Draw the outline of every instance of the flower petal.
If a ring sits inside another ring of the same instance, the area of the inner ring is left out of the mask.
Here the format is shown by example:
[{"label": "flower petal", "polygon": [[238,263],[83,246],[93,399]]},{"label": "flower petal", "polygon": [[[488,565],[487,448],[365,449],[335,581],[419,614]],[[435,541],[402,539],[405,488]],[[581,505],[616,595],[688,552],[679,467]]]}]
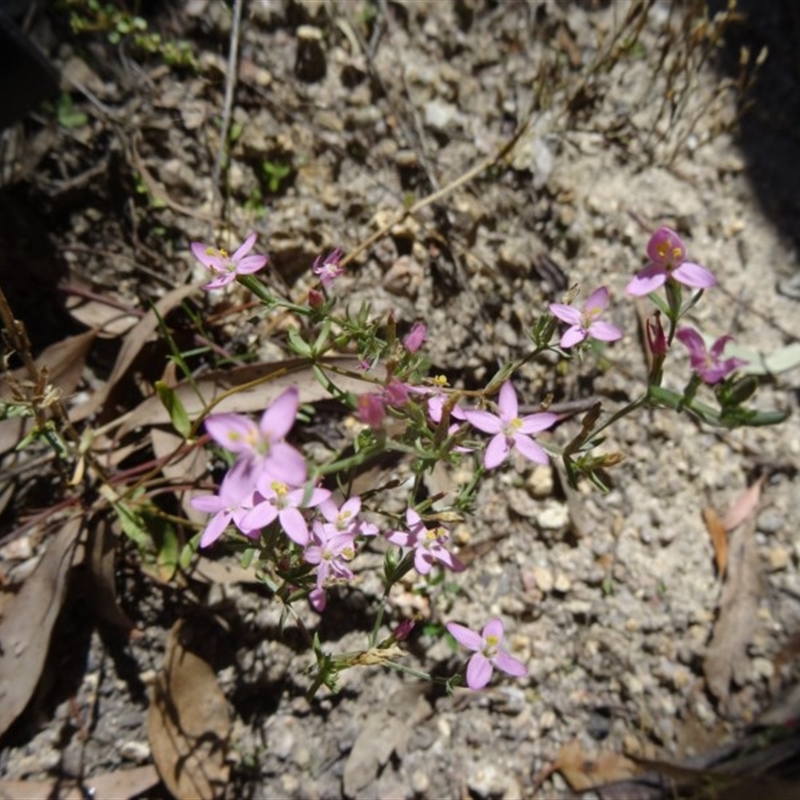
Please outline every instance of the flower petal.
[{"label": "flower petal", "polygon": [[235,453],[253,453],[253,441],[257,436],[257,429],[255,423],[247,417],[233,413],[222,413],[209,416],[205,421],[205,430],[217,444]]},{"label": "flower petal", "polygon": [[[663,265],[682,261],[685,256],[686,250],[684,242],[676,232],[669,227],[663,226],[654,232],[649,241],[647,247],[647,255],[653,262]],[[671,254],[676,251],[680,252],[678,258],[674,259]]]},{"label": "flower petal", "polygon": [[262,416],[259,426],[261,433],[271,441],[282,439],[291,429],[295,421],[299,404],[299,393],[297,387],[290,387],[274,400],[272,404],[267,408]]},{"label": "flower petal", "polygon": [[607,307],[609,299],[608,287],[602,286],[594,290],[588,297],[584,305],[585,310],[595,315],[599,314]]},{"label": "flower petal", "polygon": [[665,267],[660,264],[652,263],[637,274],[629,283],[626,288],[626,294],[634,296],[643,296],[657,290],[666,282],[668,274]]},{"label": "flower petal", "polygon": [[550,462],[546,453],[539,444],[527,435],[518,433],[514,437],[514,443],[518,451],[527,459],[542,465],[546,465]]},{"label": "flower petal", "polygon": [[267,256],[263,255],[250,255],[242,259],[240,263],[237,264],[235,270],[236,274],[250,274],[259,271],[267,264],[268,260]]},{"label": "flower petal", "polygon": [[690,262],[683,262],[680,266],[673,270],[671,274],[673,279],[687,286],[694,288],[703,289],[712,287],[716,285],[716,280],[714,276],[710,271],[698,264]]},{"label": "flower petal", "polygon": [[582,320],[582,315],[578,310],[571,306],[563,304],[553,303],[549,305],[549,309],[552,314],[559,319],[572,325],[580,324]]},{"label": "flower petal", "polygon": [[492,469],[498,466],[506,460],[510,451],[510,446],[508,438],[504,433],[497,433],[490,441],[484,453],[484,467],[487,469]]},{"label": "flower petal", "polygon": [[698,332],[691,328],[685,327],[677,330],[676,337],[680,342],[686,346],[693,362],[697,360],[704,363],[706,356],[706,347],[703,339]]},{"label": "flower petal", "polygon": [[526,434],[533,434],[550,428],[560,419],[557,414],[550,412],[541,412],[528,415],[522,418],[519,433]]},{"label": "flower petal", "polygon": [[613,324],[599,320],[591,323],[588,330],[589,336],[601,341],[616,341],[622,337],[622,331]]},{"label": "flower petal", "polygon": [[587,331],[580,325],[573,325],[565,331],[561,338],[559,343],[562,349],[568,349],[587,339]]},{"label": "flower petal", "polygon": [[473,690],[479,690],[485,687],[491,678],[493,670],[491,662],[481,653],[477,652],[471,658],[467,667],[466,676],[467,686]]},{"label": "flower petal", "polygon": [[493,618],[487,622],[481,632],[481,635],[485,642],[490,637],[494,637],[498,643],[502,641],[504,636],[504,624],[500,618]]},{"label": "flower petal", "polygon": [[256,232],[252,232],[234,253],[231,259],[233,263],[238,265],[241,260],[254,246],[257,236]]},{"label": "flower petal", "polygon": [[301,546],[306,546],[310,539],[308,527],[305,519],[300,511],[295,508],[286,508],[281,510],[279,515],[280,523],[289,538]]},{"label": "flower petal", "polygon": [[230,512],[225,512],[221,511],[211,518],[201,537],[199,546],[202,548],[207,547],[214,543],[222,534],[230,522],[232,516]]},{"label": "flower petal", "polygon": [[460,624],[453,622],[448,622],[445,626],[448,631],[458,643],[470,650],[476,651],[481,649],[483,645],[483,639],[480,634]]},{"label": "flower petal", "polygon": [[486,411],[470,409],[464,411],[465,420],[483,432],[493,434],[499,433],[502,429],[502,422],[499,417]]},{"label": "flower petal", "polygon": [[301,486],[307,480],[307,468],[305,459],[300,451],[285,442],[277,442],[272,445],[269,458],[264,463],[264,470],[274,478],[284,483],[288,486]]},{"label": "flower petal", "polygon": [[500,670],[515,677],[525,677],[528,673],[527,667],[520,661],[504,651],[498,651],[493,660],[494,665]]},{"label": "flower petal", "polygon": [[509,421],[515,419],[518,414],[518,402],[516,392],[511,381],[506,381],[501,387],[499,394],[498,401],[499,416],[502,421]]}]

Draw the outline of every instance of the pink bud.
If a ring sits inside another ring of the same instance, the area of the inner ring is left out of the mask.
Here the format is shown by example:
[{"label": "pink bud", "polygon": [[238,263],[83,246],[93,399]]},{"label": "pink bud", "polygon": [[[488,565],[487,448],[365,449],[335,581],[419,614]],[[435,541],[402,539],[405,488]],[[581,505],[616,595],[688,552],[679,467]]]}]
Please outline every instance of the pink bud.
[{"label": "pink bud", "polygon": [[410,354],[414,354],[420,349],[427,336],[427,329],[423,322],[415,322],[409,332],[403,340],[403,344]]},{"label": "pink bud", "polygon": [[357,400],[357,409],[359,420],[374,429],[380,428],[386,413],[382,398],[378,395],[374,393],[367,393],[359,396]]},{"label": "pink bud", "polygon": [[657,312],[652,316],[646,319],[646,332],[648,344],[652,355],[656,357],[664,357],[668,351],[668,346],[665,334],[661,323],[660,312]]}]

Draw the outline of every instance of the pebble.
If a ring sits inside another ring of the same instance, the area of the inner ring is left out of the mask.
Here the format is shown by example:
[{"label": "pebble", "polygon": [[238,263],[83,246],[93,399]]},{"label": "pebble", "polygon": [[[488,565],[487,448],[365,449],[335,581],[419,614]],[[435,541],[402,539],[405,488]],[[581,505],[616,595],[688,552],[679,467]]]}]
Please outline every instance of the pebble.
[{"label": "pebble", "polygon": [[421,796],[425,796],[430,785],[430,781],[427,774],[421,770],[416,770],[411,776],[410,782],[412,788],[416,795]]},{"label": "pebble", "polygon": [[568,526],[569,522],[569,512],[566,505],[556,504],[548,507],[539,512],[536,518],[537,523],[540,528],[547,530],[559,530]]},{"label": "pebble", "polygon": [[572,584],[569,578],[563,573],[557,573],[553,586],[556,592],[563,594],[567,593],[572,588]]},{"label": "pebble", "polygon": [[552,591],[554,584],[554,579],[552,571],[546,566],[535,565],[531,569],[537,587],[546,594]]},{"label": "pebble", "polygon": [[537,465],[532,471],[527,481],[527,489],[534,498],[543,498],[548,497],[552,494],[554,486],[552,470],[550,466]]},{"label": "pebble", "polygon": [[508,787],[508,773],[502,770],[494,763],[479,763],[473,764],[467,775],[467,786],[471,794],[478,798],[491,798],[503,795]]},{"label": "pebble", "polygon": [[122,758],[139,764],[143,764],[150,760],[151,756],[151,749],[147,742],[132,740],[123,743],[120,747],[119,751]]},{"label": "pebble", "polygon": [[778,545],[769,551],[768,558],[769,570],[773,572],[784,570],[789,566],[791,554],[787,548]]},{"label": "pebble", "polygon": [[784,517],[774,509],[768,509],[758,515],[757,524],[757,530],[762,533],[772,535],[777,534],[784,526]]}]

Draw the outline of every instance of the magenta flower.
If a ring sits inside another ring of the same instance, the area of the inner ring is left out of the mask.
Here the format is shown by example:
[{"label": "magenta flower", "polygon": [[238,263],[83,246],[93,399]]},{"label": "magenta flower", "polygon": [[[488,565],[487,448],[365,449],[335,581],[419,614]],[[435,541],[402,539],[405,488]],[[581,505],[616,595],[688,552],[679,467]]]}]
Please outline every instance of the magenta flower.
[{"label": "magenta flower", "polygon": [[585,303],[582,312],[569,305],[554,303],[549,306],[551,313],[559,319],[570,324],[569,328],[565,331],[560,340],[560,346],[564,349],[568,349],[590,337],[602,341],[614,341],[622,338],[622,332],[615,325],[597,319],[606,308],[608,304],[608,291],[606,287],[602,286],[590,294]]},{"label": "magenta flower", "polygon": [[190,504],[199,511],[213,514],[201,536],[200,547],[208,547],[218,539],[231,522],[241,529],[241,522],[253,505],[253,488],[249,478],[242,469],[235,466],[228,471],[219,488],[217,495],[198,496],[191,499]]},{"label": "magenta flower", "polygon": [[251,274],[263,268],[268,260],[268,256],[255,254],[248,255],[254,246],[257,237],[255,233],[251,233],[241,246],[236,250],[231,257],[225,249],[217,249],[199,242],[192,242],[190,247],[193,254],[204,266],[212,272],[214,279],[202,287],[207,290],[222,288],[234,281],[237,275]]},{"label": "magenta flower", "polygon": [[366,393],[358,396],[357,401],[357,414],[360,421],[365,424],[374,429],[380,428],[382,424],[386,414],[384,402],[382,396],[376,393]]},{"label": "magenta flower", "polygon": [[372,523],[357,519],[362,505],[360,496],[354,495],[343,503],[341,507],[337,507],[335,502],[329,497],[319,504],[319,510],[322,514],[326,522],[321,524],[325,525],[332,529],[329,534],[347,534],[354,537],[359,536],[370,537],[378,534],[378,527]]},{"label": "magenta flower", "polygon": [[464,414],[468,422],[485,433],[494,434],[484,454],[484,465],[486,469],[495,468],[506,460],[513,446],[526,458],[540,464],[548,464],[547,454],[530,435],[551,428],[558,420],[558,415],[551,413],[536,413],[519,418],[517,395],[510,381],[506,381],[500,389],[498,401],[498,416],[483,410],[466,410]]},{"label": "magenta flower", "polygon": [[307,522],[300,509],[314,507],[330,498],[330,491],[315,487],[306,498],[306,488],[291,489],[285,483],[266,479],[263,475],[258,484],[258,490],[255,495],[252,509],[241,519],[241,529],[246,533],[250,534],[267,526],[277,518],[288,537],[301,546],[306,546],[310,538]]},{"label": "magenta flower", "polygon": [[696,371],[702,380],[708,384],[716,384],[739,367],[744,366],[747,362],[741,359],[732,357],[725,360],[721,360],[722,353],[726,345],[733,337],[729,335],[722,336],[707,350],[703,339],[698,332],[690,328],[682,328],[677,331],[676,336],[689,350],[691,368]]},{"label": "magenta flower", "polygon": [[398,530],[389,532],[386,536],[387,540],[401,547],[414,548],[414,567],[420,575],[427,575],[437,561],[456,573],[465,570],[465,565],[445,548],[444,544],[449,538],[449,531],[441,526],[431,529],[427,528],[417,512],[410,508],[406,512],[406,520],[409,530],[405,531]]},{"label": "magenta flower", "polygon": [[299,392],[294,386],[285,391],[266,409],[258,425],[248,417],[232,413],[225,413],[208,416],[205,423],[206,431],[219,445],[237,454],[239,460],[243,461],[251,476],[253,488],[262,473],[293,486],[299,486],[305,482],[307,474],[305,460],[300,452],[283,440],[294,423],[299,405]]},{"label": "magenta flower", "polygon": [[354,576],[347,564],[355,555],[354,537],[350,534],[335,533],[329,526],[314,523],[311,542],[304,552],[304,561],[317,567],[316,586],[308,596],[312,606],[318,611],[323,611],[326,604],[324,588],[335,580],[352,580]]},{"label": "magenta flower", "polygon": [[337,248],[323,258],[319,255],[315,260],[312,267],[312,272],[318,276],[322,285],[326,291],[329,290],[334,280],[343,275],[344,269],[340,264],[343,253],[342,248]]},{"label": "magenta flower", "polygon": [[523,677],[527,675],[527,669],[524,664],[501,649],[504,633],[503,622],[498,618],[494,618],[487,623],[479,634],[458,623],[447,623],[446,628],[458,643],[475,652],[468,662],[466,674],[467,686],[473,690],[479,690],[486,686],[491,678],[494,668],[515,677]]},{"label": "magenta flower", "polygon": [[703,289],[713,287],[717,283],[712,273],[700,265],[686,260],[686,251],[685,244],[676,232],[667,227],[661,227],[652,235],[647,247],[647,253],[651,262],[631,280],[626,289],[627,295],[642,296],[659,289],[670,279],[692,288]]},{"label": "magenta flower", "polygon": [[427,337],[427,329],[424,323],[418,321],[413,324],[411,329],[407,335],[403,338],[403,345],[409,353],[414,354],[419,350]]}]

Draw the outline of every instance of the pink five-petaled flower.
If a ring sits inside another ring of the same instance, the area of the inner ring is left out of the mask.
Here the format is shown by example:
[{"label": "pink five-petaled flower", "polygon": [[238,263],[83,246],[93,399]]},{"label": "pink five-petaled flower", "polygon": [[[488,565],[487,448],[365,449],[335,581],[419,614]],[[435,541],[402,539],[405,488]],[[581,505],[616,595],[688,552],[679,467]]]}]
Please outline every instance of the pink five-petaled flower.
[{"label": "pink five-petaled flower", "polygon": [[327,584],[336,579],[343,580],[352,580],[354,575],[345,562],[352,560],[355,555],[354,535],[347,533],[338,533],[331,526],[314,524],[310,545],[305,550],[303,557],[307,563],[317,566],[316,588],[309,593],[310,604],[318,611],[323,611],[326,604],[324,589]]},{"label": "pink five-petaled flower", "polygon": [[312,266],[312,272],[318,276],[322,285],[326,291],[329,290],[334,280],[343,275],[344,269],[340,264],[343,252],[340,248],[336,248],[325,257],[319,256],[316,258]]},{"label": "pink five-petaled flower", "polygon": [[741,359],[733,357],[723,360],[721,358],[725,345],[734,338],[729,335],[722,336],[707,350],[703,339],[698,332],[690,328],[682,328],[677,331],[676,336],[689,350],[690,362],[691,366],[705,383],[710,384],[717,383],[738,368],[748,363]]},{"label": "pink five-petaled flower", "polygon": [[627,295],[642,296],[659,289],[670,279],[692,288],[705,289],[715,285],[716,281],[712,273],[700,265],[686,260],[686,251],[685,244],[676,232],[667,227],[661,227],[652,235],[646,250],[651,262],[631,280],[626,289]]},{"label": "pink five-petaled flower", "polygon": [[361,498],[354,494],[338,508],[333,500],[329,498],[325,499],[319,506],[319,510],[325,519],[324,523],[318,521],[315,525],[325,525],[330,535],[335,533],[369,537],[378,535],[378,527],[372,523],[357,519],[361,509]]},{"label": "pink five-petaled flower", "polygon": [[563,322],[567,322],[570,326],[563,334],[560,340],[560,346],[564,349],[568,349],[589,338],[605,341],[615,341],[621,338],[622,332],[613,324],[597,319],[608,305],[608,289],[603,285],[589,295],[581,311],[569,305],[554,303],[549,306],[551,313]]},{"label": "pink five-petaled flower", "polygon": [[305,460],[300,452],[283,440],[294,423],[299,405],[299,392],[294,386],[285,391],[266,409],[258,425],[248,417],[233,413],[225,413],[208,416],[205,423],[206,431],[218,444],[236,454],[250,476],[254,488],[262,473],[293,486],[300,486],[305,482],[307,474]]},{"label": "pink five-petaled flower", "polygon": [[459,572],[465,570],[465,565],[445,548],[444,543],[449,537],[449,531],[442,526],[432,529],[428,529],[417,512],[410,508],[406,512],[406,520],[409,530],[405,531],[398,530],[389,532],[386,536],[387,540],[399,546],[414,548],[414,567],[420,575],[428,575],[437,560],[454,572]]},{"label": "pink five-petaled flower", "polygon": [[330,491],[316,487],[306,496],[306,488],[291,489],[283,482],[265,479],[263,475],[258,484],[258,490],[255,495],[252,509],[242,518],[240,527],[248,535],[267,526],[277,518],[288,537],[301,546],[306,546],[310,538],[308,525],[300,509],[315,507],[330,497]]},{"label": "pink five-petaled flower", "polygon": [[268,260],[268,256],[255,254],[248,255],[256,242],[256,233],[251,233],[241,246],[236,250],[232,256],[224,249],[217,249],[200,242],[191,242],[191,250],[194,256],[214,275],[214,279],[202,287],[207,290],[222,288],[234,281],[237,275],[251,274],[263,268]]},{"label": "pink five-petaled flower", "polygon": [[499,618],[494,618],[486,624],[480,634],[458,623],[447,623],[446,628],[458,643],[475,652],[468,662],[466,674],[467,686],[473,690],[479,690],[487,685],[495,668],[515,677],[523,677],[527,675],[527,669],[524,664],[501,649],[504,634],[503,623]]},{"label": "pink five-petaled flower", "polygon": [[243,469],[233,466],[225,476],[216,495],[205,495],[192,498],[190,503],[193,508],[203,512],[213,514],[201,536],[200,547],[208,547],[217,540],[232,521],[241,529],[241,522],[252,506],[253,490],[251,482]]},{"label": "pink five-petaled flower", "polygon": [[548,464],[547,454],[530,435],[548,429],[558,421],[558,415],[551,413],[536,413],[519,418],[517,395],[510,381],[506,381],[500,389],[498,403],[498,416],[483,410],[465,410],[464,414],[467,421],[479,430],[494,435],[484,453],[484,465],[486,469],[491,469],[500,465],[508,456],[513,445],[525,458],[540,464]]}]

